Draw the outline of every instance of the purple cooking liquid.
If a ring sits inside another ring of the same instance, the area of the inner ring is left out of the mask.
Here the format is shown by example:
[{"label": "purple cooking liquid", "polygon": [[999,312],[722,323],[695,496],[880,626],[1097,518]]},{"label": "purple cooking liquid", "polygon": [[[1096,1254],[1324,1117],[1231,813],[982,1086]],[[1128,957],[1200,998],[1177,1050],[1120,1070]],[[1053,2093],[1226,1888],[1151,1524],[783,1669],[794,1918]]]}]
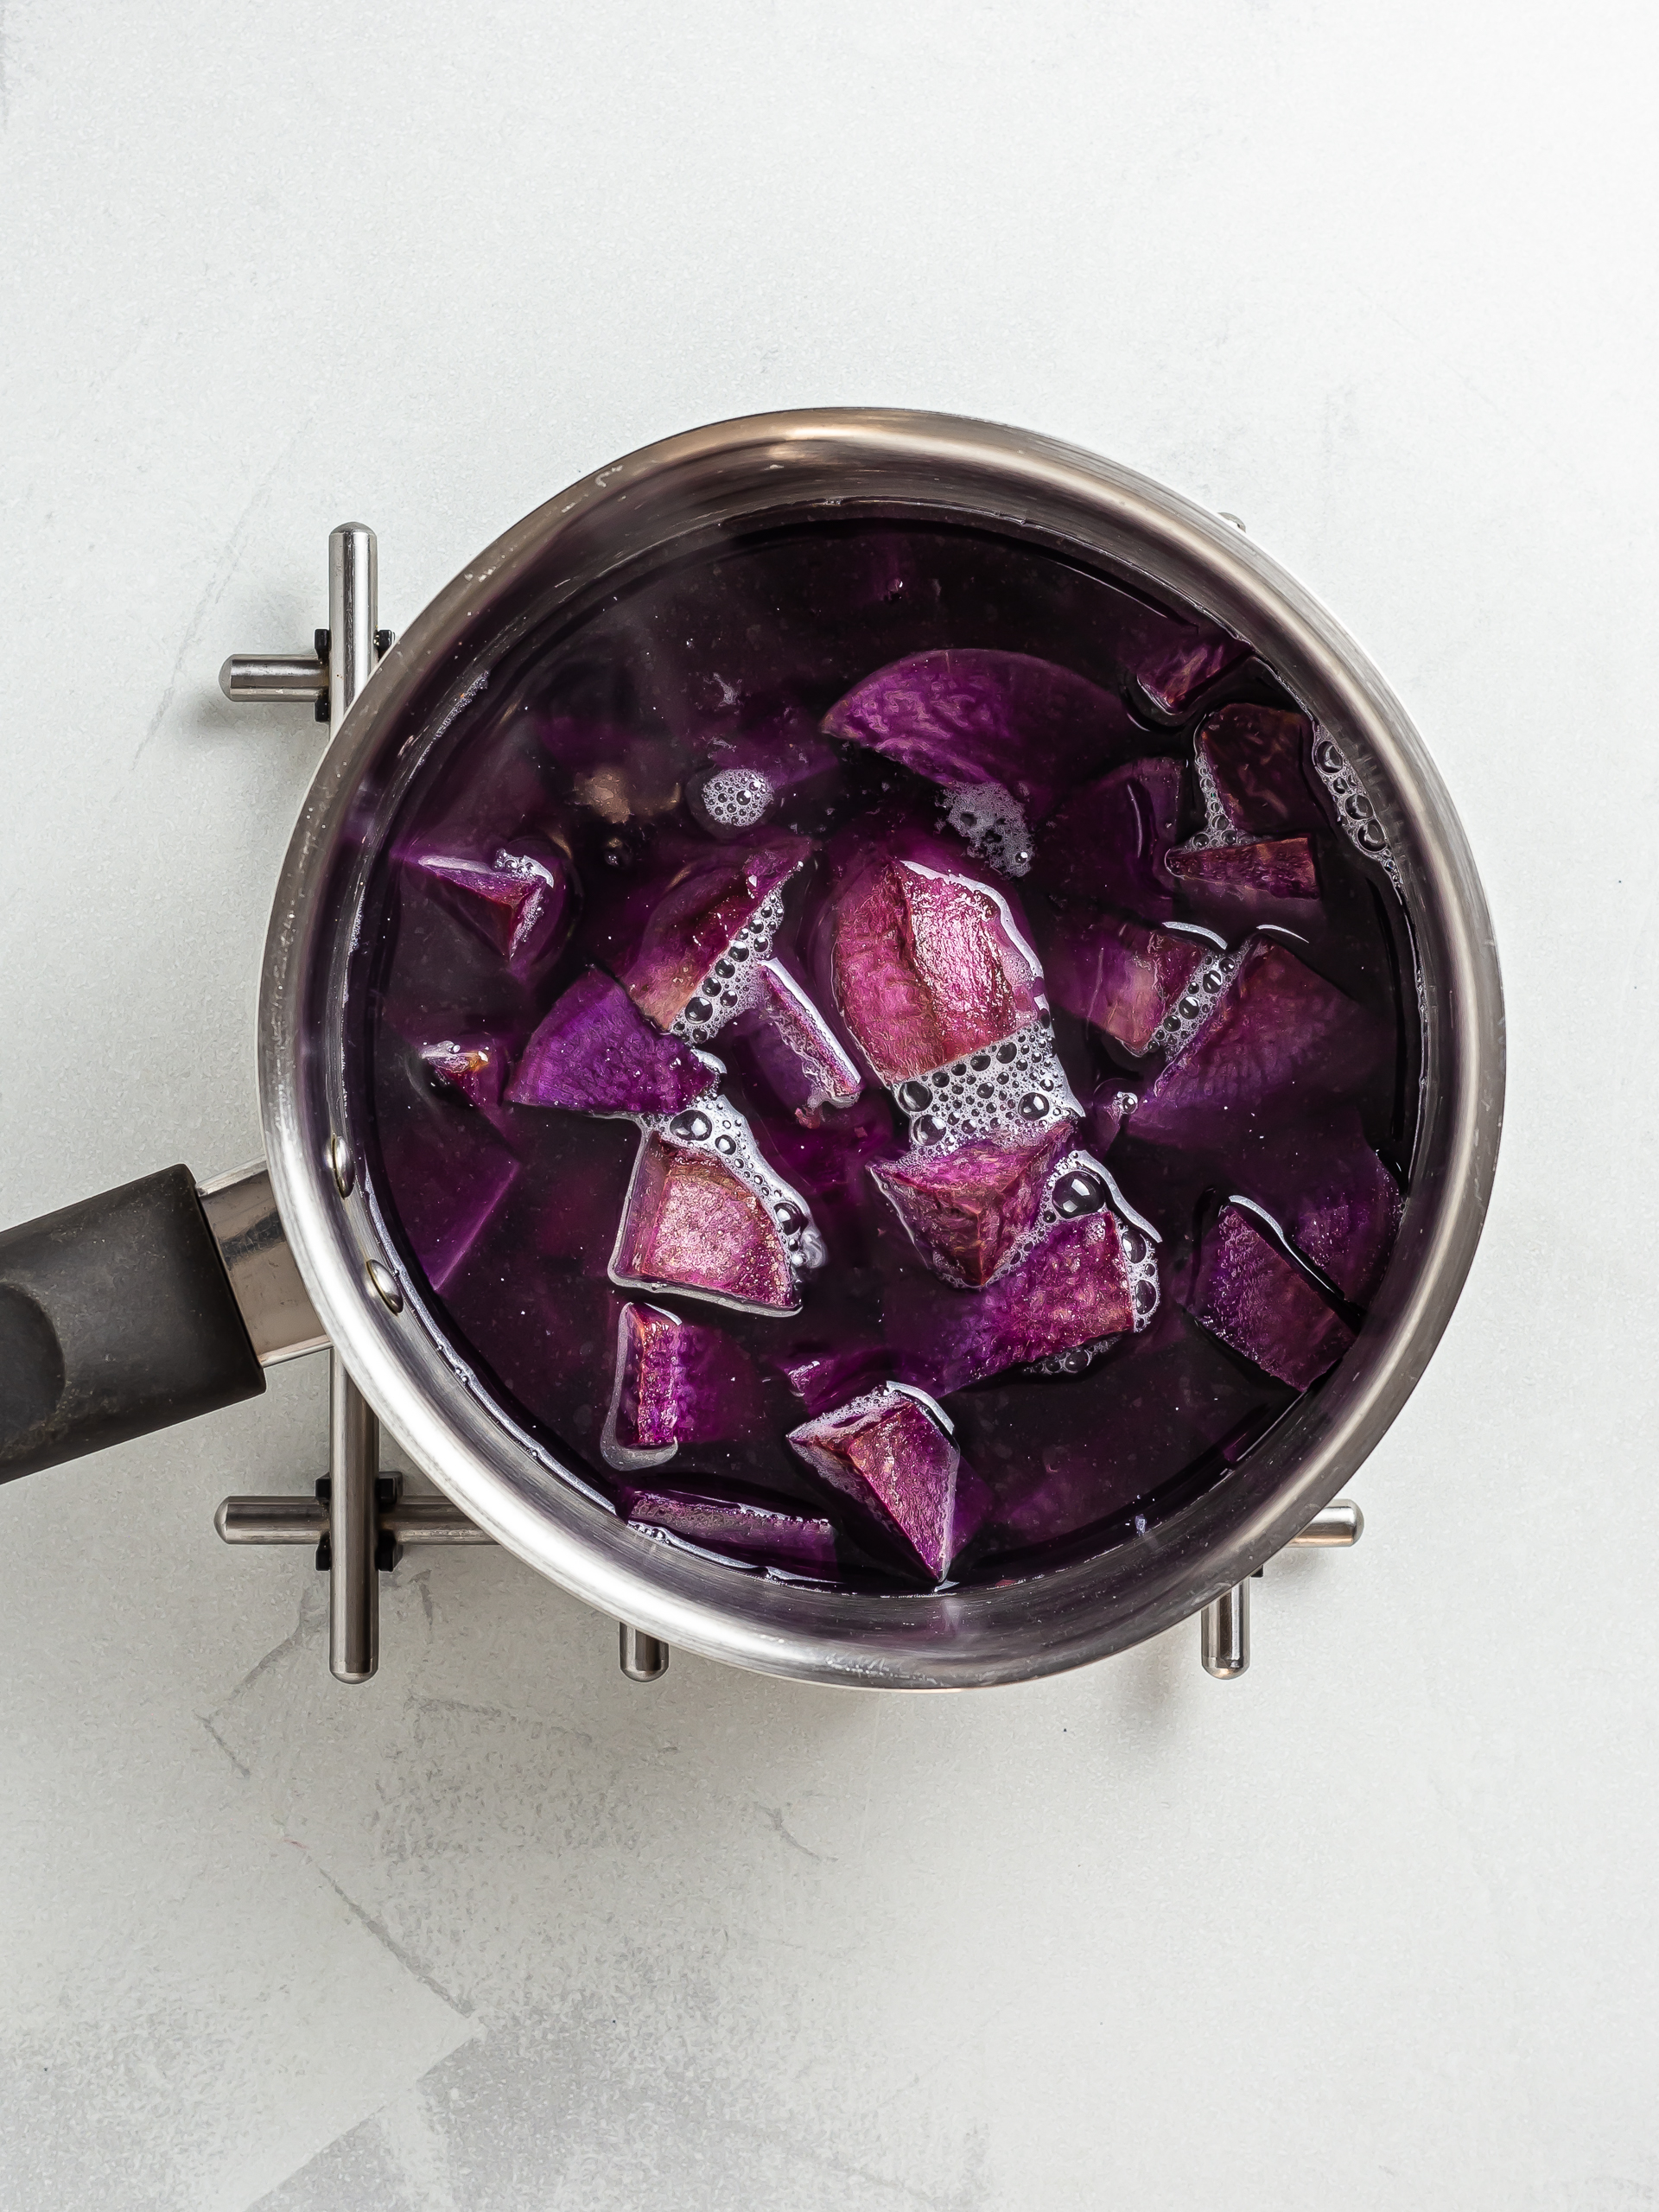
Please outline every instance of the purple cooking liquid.
[{"label": "purple cooking liquid", "polygon": [[1142,599],[1052,552],[957,528],[834,522],[753,536],[645,573],[521,645],[457,718],[416,775],[371,888],[357,985],[356,1079],[371,1108],[372,1189],[427,1308],[489,1396],[646,1541],[692,1545],[742,1568],[878,1590],[1023,1576],[1139,1535],[1236,1463],[1346,1352],[1388,1263],[1411,1160],[1420,1045],[1408,936],[1379,830],[1338,753],[1244,646],[1201,618]]}]

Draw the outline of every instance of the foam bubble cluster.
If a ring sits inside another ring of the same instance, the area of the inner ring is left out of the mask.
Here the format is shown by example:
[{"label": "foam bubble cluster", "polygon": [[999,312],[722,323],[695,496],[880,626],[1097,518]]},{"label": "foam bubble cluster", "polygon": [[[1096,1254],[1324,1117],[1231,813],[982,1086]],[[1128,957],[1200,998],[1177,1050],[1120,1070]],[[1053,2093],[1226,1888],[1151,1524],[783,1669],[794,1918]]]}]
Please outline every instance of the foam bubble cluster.
[{"label": "foam bubble cluster", "polygon": [[733,767],[716,772],[708,779],[696,796],[702,809],[712,822],[726,829],[742,830],[760,823],[773,801],[773,788],[764,772],[754,767]]},{"label": "foam bubble cluster", "polygon": [[1397,874],[1385,833],[1359,778],[1333,740],[1322,734],[1314,741],[1312,756],[1316,771],[1335,805],[1340,824],[1359,851],[1370,859],[1379,861],[1397,883]]},{"label": "foam bubble cluster", "polygon": [[758,989],[757,976],[760,964],[768,957],[785,914],[782,887],[768,894],[739,931],[730,946],[704,977],[671,1027],[671,1033],[695,1046],[703,1045],[754,1002]]},{"label": "foam bubble cluster", "polygon": [[1001,1131],[1030,1137],[1065,1118],[1081,1118],[1083,1109],[1069,1084],[1054,1048],[1052,1017],[1046,1014],[1011,1037],[894,1086],[892,1096],[909,1122],[909,1142],[918,1149],[941,1150]]},{"label": "foam bubble cluster", "polygon": [[1216,952],[1202,964],[1178,1000],[1172,1005],[1149,1040],[1147,1052],[1161,1052],[1172,1058],[1185,1049],[1206,1023],[1243,957],[1243,949]]},{"label": "foam bubble cluster", "polygon": [[[1109,1207],[1118,1217],[1119,1242],[1125,1265],[1135,1335],[1147,1329],[1157,1313],[1160,1297],[1156,1234],[1127,1204],[1109,1170],[1093,1154],[1079,1149],[1066,1154],[1053,1169],[1039,1219],[1027,1249],[1030,1249],[1060,1223]],[[1119,1340],[1110,1336],[1055,1353],[1032,1363],[1028,1371],[1047,1376],[1084,1374],[1098,1354]]]},{"label": "foam bubble cluster", "polygon": [[1007,877],[1020,877],[1029,871],[1033,856],[1030,832],[1021,804],[1000,784],[989,782],[944,787],[946,820],[953,830],[987,865]]}]

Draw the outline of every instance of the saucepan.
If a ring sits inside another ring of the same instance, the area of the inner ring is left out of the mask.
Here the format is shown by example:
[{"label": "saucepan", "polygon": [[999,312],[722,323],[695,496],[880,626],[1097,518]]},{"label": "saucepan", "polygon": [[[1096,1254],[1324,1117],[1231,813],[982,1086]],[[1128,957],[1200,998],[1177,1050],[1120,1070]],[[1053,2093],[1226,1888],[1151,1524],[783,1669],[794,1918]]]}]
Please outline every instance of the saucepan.
[{"label": "saucepan", "polygon": [[[819,1682],[935,1688],[1014,1682],[1097,1660],[1152,1637],[1243,1582],[1333,1499],[1400,1412],[1446,1326],[1474,1255],[1495,1169],[1503,1087],[1503,995],[1487,909],[1463,830],[1421,738],[1370,662],[1332,617],[1238,528],[1130,470],[1031,433],[938,415],[846,408],[753,416],[671,437],[609,465],[538,508],[468,564],[381,658],[346,593],[327,671],[347,701],[371,667],[317,771],[281,873],[264,956],[257,1062],[267,1168],[201,1187],[181,1167],[67,1209],[0,1237],[0,1474],[18,1476],[259,1392],[266,1358],[323,1343],[410,1459],[484,1532],[594,1607],[671,1645],[756,1670]],[[1243,639],[1331,740],[1367,795],[1393,866],[1416,958],[1421,1088],[1413,1171],[1393,1262],[1350,1355],[1241,1459],[1134,1542],[1004,1584],[919,1592],[849,1591],[736,1572],[692,1549],[642,1541],[483,1392],[429,1316],[389,1230],[362,1104],[350,1077],[348,974],[370,872],[421,760],[513,648],[648,563],[698,554],[742,531],[864,515],[984,527],[1079,562],[1152,598],[1184,603]]]}]

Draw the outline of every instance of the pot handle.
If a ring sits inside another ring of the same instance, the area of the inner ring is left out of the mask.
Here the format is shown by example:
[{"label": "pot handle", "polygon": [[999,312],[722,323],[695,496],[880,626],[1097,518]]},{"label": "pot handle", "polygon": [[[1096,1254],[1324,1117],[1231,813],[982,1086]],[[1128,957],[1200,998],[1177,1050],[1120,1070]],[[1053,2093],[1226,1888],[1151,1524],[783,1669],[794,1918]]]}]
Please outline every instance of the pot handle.
[{"label": "pot handle", "polygon": [[[0,1482],[24,1475],[260,1394],[265,1386],[261,1356],[232,1283],[232,1257],[209,1221],[210,1193],[200,1193],[190,1171],[179,1165],[0,1233]],[[228,1182],[244,1188],[262,1168]]]}]

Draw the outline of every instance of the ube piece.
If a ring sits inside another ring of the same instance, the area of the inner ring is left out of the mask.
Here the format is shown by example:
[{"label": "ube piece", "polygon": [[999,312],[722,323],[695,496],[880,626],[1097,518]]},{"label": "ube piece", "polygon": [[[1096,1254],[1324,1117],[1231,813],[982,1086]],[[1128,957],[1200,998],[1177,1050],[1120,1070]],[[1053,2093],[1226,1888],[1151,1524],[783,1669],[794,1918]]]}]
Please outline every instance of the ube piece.
[{"label": "ube piece", "polygon": [[1068,916],[1044,963],[1051,998],[1135,1054],[1145,1053],[1164,1020],[1215,948],[1205,940],[1187,933],[1150,929],[1102,913]]},{"label": "ube piece", "polygon": [[1003,898],[974,879],[906,859],[881,858],[871,868],[853,871],[837,894],[831,918],[830,974],[834,1007],[870,1066],[882,1082],[891,1086],[1010,1036],[1043,1012],[1039,967]]},{"label": "ube piece", "polygon": [[1211,624],[1155,613],[1149,608],[1141,620],[1133,626],[1123,646],[1128,674],[1154,712],[1173,721],[1182,718],[1194,697],[1248,656],[1249,648],[1240,640]]},{"label": "ube piece", "polygon": [[799,1299],[789,1250],[770,1210],[760,1197],[713,1151],[671,1143],[653,1131],[642,1145],[612,1266],[613,1279],[623,1286],[702,1292],[751,1311],[789,1313],[798,1310]]},{"label": "ube piece", "polygon": [[1027,1256],[980,1293],[944,1293],[928,1305],[911,1300],[892,1322],[901,1343],[901,1371],[941,1395],[1010,1368],[1084,1348],[1133,1330],[1136,1319],[1135,1290],[1125,1236],[1140,1239],[1141,1232],[1125,1228],[1105,1205],[1103,1184],[1098,1211],[1055,1224]]},{"label": "ube piece", "polygon": [[1304,767],[1312,750],[1313,729],[1307,717],[1297,712],[1236,702],[1204,719],[1194,735],[1194,765],[1213,827],[1247,839],[1275,839],[1290,831],[1320,830],[1325,822]]},{"label": "ube piece", "polygon": [[511,1056],[506,1039],[491,1032],[468,1032],[453,1039],[440,1039],[418,1046],[421,1058],[433,1077],[473,1105],[486,1110],[500,1106],[510,1072]]},{"label": "ube piece", "polygon": [[442,1291],[464,1262],[498,1212],[519,1173],[519,1163],[485,1118],[435,1096],[413,1053],[377,1054],[374,1106],[391,1209],[435,1290]]},{"label": "ube piece", "polygon": [[684,867],[671,879],[652,910],[635,954],[620,977],[638,1007],[664,1030],[671,1027],[695,999],[699,988],[732,947],[766,900],[803,865],[812,849],[809,840],[781,835],[708,855]]},{"label": "ube piece", "polygon": [[1046,880],[1056,890],[1157,920],[1175,912],[1175,893],[1164,861],[1179,836],[1185,769],[1179,760],[1153,756],[1128,763],[1073,794],[1045,826],[1039,840],[1039,861]]},{"label": "ube piece", "polygon": [[1026,1142],[975,1140],[948,1153],[915,1152],[889,1166],[873,1167],[870,1173],[929,1266],[948,1281],[977,1288],[989,1283],[1037,1222],[1046,1188],[1055,1165],[1071,1148],[1077,1124],[1065,1119]]},{"label": "ube piece", "polygon": [[526,838],[497,848],[488,863],[425,846],[410,854],[408,863],[430,893],[494,948],[512,974],[523,976],[561,943],[573,908],[571,878],[566,859],[545,841]]},{"label": "ube piece", "polygon": [[1306,836],[1274,840],[1177,848],[1166,855],[1168,873],[1202,910],[1225,919],[1241,918],[1251,924],[1276,919],[1304,926],[1319,902],[1319,888],[1313,849]]},{"label": "ube piece", "polygon": [[1236,1160],[1234,1188],[1256,1199],[1284,1230],[1292,1243],[1351,1301],[1363,1306],[1374,1294],[1390,1255],[1403,1208],[1399,1185],[1367,1141],[1357,1112],[1348,1109],[1292,1126],[1276,1128]]},{"label": "ube piece", "polygon": [[566,990],[531,1036],[505,1096],[512,1103],[603,1113],[677,1113],[712,1087],[715,1073],[691,1047],[659,1033],[617,982],[594,969]]},{"label": "ube piece", "polygon": [[1125,1127],[1135,1137],[1157,1144],[1230,1153],[1265,1124],[1256,1117],[1300,1116],[1351,1094],[1375,1069],[1386,1042],[1372,1016],[1281,945],[1258,938],[1251,942],[1206,1021],[1144,1093]]},{"label": "ube piece", "polygon": [[632,1301],[624,1304],[619,1319],[613,1389],[600,1448],[607,1464],[626,1470],[660,1465],[673,1458],[681,1446],[741,1436],[753,1430],[758,1409],[758,1380],[747,1357],[726,1332],[684,1319],[661,1308]]},{"label": "ube piece", "polygon": [[862,1087],[861,1074],[828,1021],[792,975],[778,960],[767,959],[753,969],[751,982],[752,1006],[738,1027],[766,1083],[804,1127],[817,1126],[824,1108],[845,1109],[857,1100]]},{"label": "ube piece", "polygon": [[832,1580],[836,1567],[834,1526],[825,1518],[791,1512],[775,1506],[709,1494],[632,1489],[624,1494],[624,1516],[630,1525],[664,1532],[688,1542],[760,1566],[811,1579]]},{"label": "ube piece", "polygon": [[1132,740],[1134,726],[1120,699],[1063,667],[1030,655],[992,650],[947,649],[914,654],[874,672],[842,697],[824,719],[826,733],[872,748],[954,793],[972,786],[995,786],[1017,802],[1027,824],[1042,820],[1070,783],[1093,773]]},{"label": "ube piece", "polygon": [[1200,1251],[1191,1288],[1181,1300],[1189,1313],[1217,1338],[1268,1374],[1300,1392],[1334,1365],[1353,1341],[1353,1332],[1325,1301],[1309,1279],[1239,1205],[1224,1205]]},{"label": "ube piece", "polygon": [[669,737],[642,734],[612,723],[563,715],[540,717],[537,732],[549,753],[570,777],[572,798],[615,828],[666,814],[678,804],[688,756]]},{"label": "ube piece", "polygon": [[788,1433],[787,1443],[813,1471],[855,1504],[874,1528],[910,1551],[935,1581],[944,1580],[953,1560],[984,1522],[991,1508],[990,1494],[962,1459],[942,1411],[899,1387],[887,1385]]}]

